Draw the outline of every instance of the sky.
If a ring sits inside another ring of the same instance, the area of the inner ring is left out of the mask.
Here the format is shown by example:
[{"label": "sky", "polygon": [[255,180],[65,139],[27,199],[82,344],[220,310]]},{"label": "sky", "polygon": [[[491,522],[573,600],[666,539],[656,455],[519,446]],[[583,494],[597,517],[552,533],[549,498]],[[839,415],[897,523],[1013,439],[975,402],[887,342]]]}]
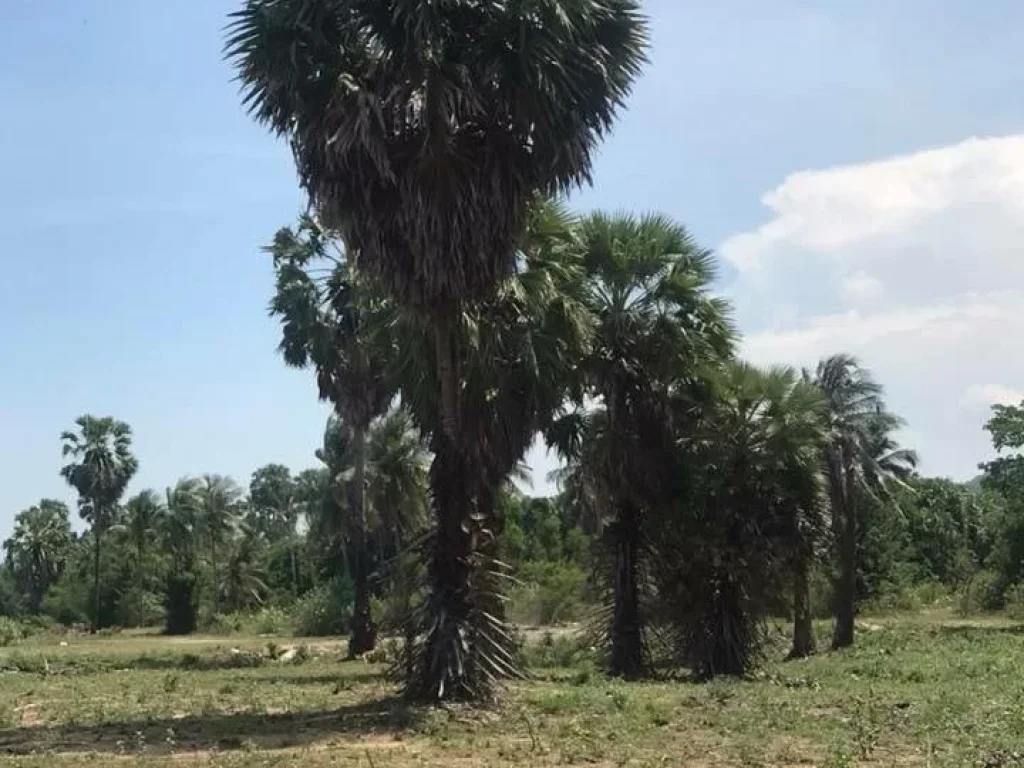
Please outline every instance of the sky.
[{"label": "sky", "polygon": [[[724,0],[716,4],[647,0],[652,30],[651,62],[596,163],[593,185],[571,198],[575,208],[665,212],[681,221],[721,258],[720,292],[733,299],[745,356],[756,362],[807,365],[838,350],[854,353],[884,383],[891,407],[907,419],[900,439],[921,453],[923,472],[967,479],[990,453],[982,427],[991,403],[1024,400],[1024,6],[1016,0],[772,0]],[[183,475],[217,471],[245,482],[255,467],[277,461],[298,470],[310,466],[327,415],[308,372],[287,370],[275,352],[279,330],[265,310],[273,287],[269,258],[259,251],[278,227],[292,223],[303,206],[288,150],[245,116],[221,50],[223,21],[241,0],[170,3],[142,0],[3,0],[0,4],[0,538],[9,533],[15,513],[45,497],[75,500],[60,478],[60,435],[81,413],[115,416],[131,424],[141,468],[130,490],[166,487]],[[553,459],[539,449],[530,454],[537,493],[548,492]]]}]

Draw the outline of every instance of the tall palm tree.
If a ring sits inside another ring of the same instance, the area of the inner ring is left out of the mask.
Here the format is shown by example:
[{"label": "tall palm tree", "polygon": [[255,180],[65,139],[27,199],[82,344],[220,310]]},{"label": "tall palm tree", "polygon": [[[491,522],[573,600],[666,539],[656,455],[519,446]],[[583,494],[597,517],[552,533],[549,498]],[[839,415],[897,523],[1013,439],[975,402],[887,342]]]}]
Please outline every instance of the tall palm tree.
[{"label": "tall palm tree", "polygon": [[335,411],[351,430],[352,472],[347,485],[348,534],[351,544],[348,558],[355,585],[355,602],[349,651],[355,656],[374,648],[377,633],[370,614],[365,505],[367,432],[373,419],[385,411],[394,395],[394,386],[386,372],[389,361],[389,344],[373,347],[379,336],[374,335],[373,326],[387,310],[387,304],[355,273],[343,252],[311,217],[302,217],[296,230],[280,229],[268,249],[273,257],[278,280],[270,311],[282,321],[282,341],[279,348],[287,364],[297,367],[315,367],[321,397],[333,404]]},{"label": "tall palm tree", "polygon": [[18,584],[28,595],[27,607],[30,613],[38,612],[47,589],[55,582],[62,572],[73,541],[68,510],[64,503],[44,498],[39,504],[21,512],[15,518],[15,525],[12,536],[3,543],[6,561]]},{"label": "tall palm tree", "polygon": [[166,510],[161,499],[155,491],[147,489],[129,499],[125,505],[127,531],[136,551],[136,565],[140,579],[145,576],[144,567],[146,551],[162,522],[162,518]]},{"label": "tall palm tree", "polygon": [[214,603],[214,613],[220,613],[220,562],[218,556],[232,539],[238,527],[244,491],[230,478],[209,473],[201,478],[197,493],[199,504],[199,520],[201,529],[209,547],[210,563],[213,581]]},{"label": "tall palm tree", "polygon": [[825,464],[833,531],[838,553],[839,572],[835,588],[835,626],[832,645],[835,649],[853,645],[856,600],[858,503],[858,495],[865,492],[873,495],[886,494],[888,485],[910,471],[916,463],[916,455],[911,451],[899,450],[889,434],[902,423],[899,417],[885,411],[882,388],[854,357],[838,353],[819,362],[812,380],[823,393],[828,408],[829,441],[825,456]]},{"label": "tall palm tree", "polygon": [[[451,553],[434,568],[441,602],[461,601],[470,577],[475,535],[470,533],[476,492],[462,492],[456,479],[477,464],[478,438],[464,417],[485,408],[464,389],[470,351],[463,348],[465,309],[476,301],[489,301],[517,265],[517,251],[534,195],[564,192],[589,179],[593,151],[611,124],[643,62],[647,31],[634,0],[547,1],[539,3],[383,3],[373,0],[326,4],[297,0],[249,0],[233,17],[226,49],[238,68],[246,105],[257,119],[290,140],[303,185],[319,212],[357,258],[359,269],[376,278],[404,310],[416,312],[428,333],[438,428],[432,438],[436,468],[433,485],[445,484],[446,507],[439,507],[438,548]],[[464,685],[448,686],[441,679],[460,664],[460,651],[450,644],[433,667],[436,680],[413,691],[424,696],[470,696]],[[453,604],[444,609],[449,616],[464,616],[466,610]]]},{"label": "tall palm tree", "polygon": [[500,566],[494,548],[501,526],[497,504],[501,488],[515,472],[538,431],[548,431],[568,401],[581,399],[582,379],[578,362],[588,349],[593,328],[580,294],[583,283],[570,214],[561,205],[537,199],[531,206],[527,230],[519,244],[519,272],[502,284],[493,298],[461,313],[458,338],[463,376],[459,421],[465,437],[456,448],[445,435],[439,391],[423,371],[435,371],[429,330],[410,313],[399,313],[394,324],[398,345],[396,376],[403,401],[423,433],[429,434],[434,457],[429,474],[436,527],[429,552],[429,595],[423,606],[421,640],[406,693],[420,699],[486,697],[500,677],[517,674],[511,651],[511,635],[503,619]]},{"label": "tall palm tree", "polygon": [[117,511],[117,505],[138,468],[138,461],[131,451],[131,430],[128,424],[109,417],[100,418],[84,414],[76,420],[77,432],[68,431],[62,432],[63,455],[71,459],[61,470],[62,477],[79,493],[79,514],[91,525],[94,545],[94,612],[92,626],[93,633],[99,628],[100,612],[100,574],[102,537]]},{"label": "tall palm tree", "polygon": [[699,247],[682,226],[662,216],[611,216],[599,213],[586,217],[579,229],[589,293],[588,304],[597,326],[592,351],[583,363],[591,396],[596,400],[599,418],[589,418],[591,445],[571,439],[562,452],[573,458],[573,446],[584,448],[590,463],[586,470],[591,486],[597,481],[609,496],[604,525],[612,552],[613,567],[609,575],[611,600],[606,636],[609,647],[608,667],[613,674],[635,679],[644,673],[646,619],[642,611],[641,596],[647,533],[644,520],[667,483],[673,434],[670,402],[708,367],[716,367],[731,354],[732,336],[726,303],[707,294],[715,273],[711,253]]}]

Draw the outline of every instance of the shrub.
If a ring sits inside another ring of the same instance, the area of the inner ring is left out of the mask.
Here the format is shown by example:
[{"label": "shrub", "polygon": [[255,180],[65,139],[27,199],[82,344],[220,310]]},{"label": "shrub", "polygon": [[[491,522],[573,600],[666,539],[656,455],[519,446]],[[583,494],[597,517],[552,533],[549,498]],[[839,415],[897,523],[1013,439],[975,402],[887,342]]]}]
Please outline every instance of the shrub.
[{"label": "shrub", "polygon": [[159,626],[165,617],[165,610],[162,596],[141,587],[132,587],[123,594],[120,604],[123,625],[127,627],[148,627]]},{"label": "shrub", "polygon": [[296,619],[296,633],[301,636],[326,636],[346,634],[349,630],[353,605],[353,591],[351,583],[348,579],[335,579],[312,590],[297,602],[295,611]]},{"label": "shrub", "polygon": [[580,636],[560,636],[556,637],[550,632],[545,632],[538,643],[525,643],[522,650],[524,661],[531,667],[544,668],[561,667],[568,668],[592,666],[594,661],[594,652],[586,643],[585,639]]},{"label": "shrub", "polygon": [[509,612],[514,621],[541,626],[577,620],[583,611],[583,591],[587,575],[578,565],[569,562],[541,561],[524,564],[519,576],[522,585],[513,590]]},{"label": "shrub", "polygon": [[5,616],[0,616],[0,647],[6,647],[15,644],[26,637],[25,629],[19,621]]},{"label": "shrub", "polygon": [[1011,586],[1005,591],[1004,595],[1005,609],[1009,617],[1018,621],[1024,620],[1024,584],[1017,583]]},{"label": "shrub", "polygon": [[92,608],[90,597],[91,591],[87,582],[70,578],[62,578],[48,590],[43,600],[42,609],[44,613],[60,624],[67,626],[75,624],[84,624],[89,622]]},{"label": "shrub", "polygon": [[974,574],[966,583],[960,593],[957,608],[958,613],[962,616],[970,616],[986,611],[998,610],[1004,607],[1004,586],[998,574],[988,570],[983,570]]}]

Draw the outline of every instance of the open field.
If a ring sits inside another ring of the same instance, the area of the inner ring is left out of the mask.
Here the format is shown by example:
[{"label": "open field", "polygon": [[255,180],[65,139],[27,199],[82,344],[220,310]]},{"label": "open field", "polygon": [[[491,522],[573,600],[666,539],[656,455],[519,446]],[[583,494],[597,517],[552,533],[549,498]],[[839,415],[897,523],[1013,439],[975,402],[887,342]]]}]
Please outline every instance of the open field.
[{"label": "open field", "polygon": [[409,708],[397,699],[381,665],[341,661],[342,642],[309,641],[296,661],[270,661],[267,642],[286,648],[303,643],[292,639],[201,637],[180,639],[140,636],[68,639],[68,646],[38,643],[0,650],[0,765],[27,768],[58,766],[414,766],[418,765],[781,766],[988,766],[1024,766],[1024,717],[1024,628],[997,619],[965,623],[939,615],[870,621],[854,650],[801,662],[769,664],[757,679],[700,685],[670,681],[634,684],[606,680],[596,673],[586,651],[565,636],[530,649],[536,679],[511,686],[500,704],[489,710]]}]

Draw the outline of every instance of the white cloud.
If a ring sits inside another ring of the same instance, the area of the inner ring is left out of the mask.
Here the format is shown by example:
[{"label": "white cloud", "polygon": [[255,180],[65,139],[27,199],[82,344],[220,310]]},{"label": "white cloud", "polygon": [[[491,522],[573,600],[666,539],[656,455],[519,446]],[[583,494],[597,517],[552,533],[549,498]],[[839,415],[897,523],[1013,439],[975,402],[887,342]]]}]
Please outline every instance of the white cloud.
[{"label": "white cloud", "polygon": [[719,251],[739,272],[729,290],[746,337],[743,350],[752,361],[810,365],[823,356],[844,350],[860,357],[886,386],[892,406],[906,417],[927,471],[968,477],[989,451],[982,425],[988,404],[1019,399],[1024,385],[1024,135],[992,139],[971,139],[955,145],[871,163],[794,173],[762,198],[772,215],[764,225],[726,239]]},{"label": "white cloud", "polygon": [[879,298],[884,291],[884,286],[881,281],[862,270],[858,270],[853,274],[843,277],[840,284],[840,293],[849,304],[854,304]]},{"label": "white cloud", "polygon": [[996,404],[1018,404],[1024,401],[1024,389],[1020,389],[998,384],[974,384],[967,388],[963,395],[962,402],[965,407],[989,407]]}]

